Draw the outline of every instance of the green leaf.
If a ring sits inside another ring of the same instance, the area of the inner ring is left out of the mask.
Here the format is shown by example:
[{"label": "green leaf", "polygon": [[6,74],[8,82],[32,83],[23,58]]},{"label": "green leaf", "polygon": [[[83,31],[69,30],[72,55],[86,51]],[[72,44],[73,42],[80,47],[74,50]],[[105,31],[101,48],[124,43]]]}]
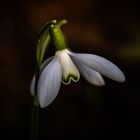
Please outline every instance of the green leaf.
[{"label": "green leaf", "polygon": [[48,33],[50,25],[54,24],[55,22],[56,24],[56,20],[54,20],[50,22],[45,24],[45,25],[42,29],[38,37],[37,43],[37,47],[36,54],[38,65],[40,65],[42,61],[47,48],[50,41],[49,31]]}]

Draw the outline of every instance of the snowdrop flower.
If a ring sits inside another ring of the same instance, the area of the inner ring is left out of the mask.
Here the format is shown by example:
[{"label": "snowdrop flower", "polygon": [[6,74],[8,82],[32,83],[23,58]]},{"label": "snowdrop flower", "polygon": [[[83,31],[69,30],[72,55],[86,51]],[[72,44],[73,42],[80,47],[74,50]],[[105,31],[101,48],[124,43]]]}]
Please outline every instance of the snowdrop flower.
[{"label": "snowdrop flower", "polygon": [[[47,107],[56,97],[60,89],[61,83],[61,82],[67,85],[72,81],[77,82],[80,78],[80,74],[90,83],[97,86],[101,86],[105,85],[105,82],[102,76],[103,75],[109,78],[118,82],[123,82],[125,81],[125,77],[123,73],[118,67],[108,60],[104,58],[97,55],[82,53],[75,53],[71,51],[64,46],[66,46],[64,42],[65,42],[63,38],[62,34],[59,28],[53,28],[50,33],[50,34],[57,49],[57,50],[54,57],[49,58],[43,62],[40,68],[40,74],[37,85],[37,94],[40,106],[43,108]],[[35,77],[34,77],[31,84],[31,93],[34,94],[35,90]]]},{"label": "snowdrop flower", "polygon": [[[109,78],[118,82],[123,82],[125,81],[125,77],[121,70],[118,67],[108,60],[104,58],[97,55],[81,53],[74,53],[68,50],[69,49],[65,49],[56,52],[55,56],[50,58],[45,61],[44,62],[41,67],[41,71],[42,71],[39,79],[38,84],[37,90],[39,102],[41,107],[43,108],[49,105],[56,97],[59,91],[61,85],[61,81],[65,84],[70,84],[71,81],[77,82],[80,78],[80,74],[90,83],[97,86],[101,86],[105,85],[104,79],[101,75],[101,74]],[[32,86],[32,93],[33,91],[33,84]]]}]

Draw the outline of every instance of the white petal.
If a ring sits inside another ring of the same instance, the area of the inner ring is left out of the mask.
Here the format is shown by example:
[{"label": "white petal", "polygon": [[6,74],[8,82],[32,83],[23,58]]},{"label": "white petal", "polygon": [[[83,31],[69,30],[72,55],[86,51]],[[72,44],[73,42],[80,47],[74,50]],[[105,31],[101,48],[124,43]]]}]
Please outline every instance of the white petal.
[{"label": "white petal", "polygon": [[47,65],[53,60],[54,56],[52,57],[50,57],[44,61],[41,65],[40,70],[41,73]]},{"label": "white petal", "polygon": [[87,54],[73,53],[69,51],[68,53],[69,53],[71,57],[72,55],[72,58],[76,59],[82,63],[93,69],[98,72],[108,77],[109,78],[119,82],[123,82],[125,81],[125,77],[123,73],[118,67],[108,60],[104,58],[97,55],[89,54]]},{"label": "white petal", "polygon": [[33,95],[34,97],[35,91],[35,75],[34,75],[31,82],[30,87],[30,91],[32,96]]},{"label": "white petal", "polygon": [[56,97],[59,91],[61,83],[62,77],[61,66],[59,60],[57,56],[54,57],[54,58],[46,67],[42,72],[39,79],[38,83],[37,92],[40,105],[42,108],[47,107]]},{"label": "white petal", "polygon": [[[40,68],[40,74],[48,64],[52,61],[54,57],[49,57],[48,59],[44,61]],[[34,95],[35,91],[35,75],[34,75],[31,82],[30,87],[31,96],[32,95]]]},{"label": "white petal", "polygon": [[61,81],[65,84],[69,84],[71,81],[72,79],[75,83],[76,82],[79,80],[80,76],[79,72],[75,65],[68,54],[67,55],[67,50],[65,49],[66,50],[57,51],[56,55],[59,57],[61,64],[62,67],[62,71],[63,81]]},{"label": "white petal", "polygon": [[74,61],[76,65],[80,72],[87,81],[92,84],[97,86],[101,86],[105,85],[105,83],[101,75],[97,72],[85,65],[79,62],[75,59]]}]

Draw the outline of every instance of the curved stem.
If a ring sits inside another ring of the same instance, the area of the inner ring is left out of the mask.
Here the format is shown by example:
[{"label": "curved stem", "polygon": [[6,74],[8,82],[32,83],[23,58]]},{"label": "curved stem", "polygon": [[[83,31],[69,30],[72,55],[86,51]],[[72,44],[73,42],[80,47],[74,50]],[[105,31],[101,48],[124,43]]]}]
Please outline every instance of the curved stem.
[{"label": "curved stem", "polygon": [[[36,55],[37,63],[35,77],[35,87],[34,100],[32,108],[31,117],[31,128],[30,132],[31,132],[30,136],[30,140],[37,140],[39,139],[38,135],[39,137],[39,110],[40,108],[37,95],[37,87],[38,81],[40,74],[40,66],[42,62],[48,46],[51,39],[49,34],[50,32],[49,33],[50,26],[56,23],[58,21],[54,20],[50,22],[45,25],[41,31],[40,34],[38,38],[37,45],[37,50]],[[58,22],[57,30],[59,34],[58,35],[56,39],[55,40],[58,38],[58,44],[60,44],[64,42],[65,43],[63,36],[60,29],[58,28],[60,27],[64,24],[68,22],[65,20],[63,20]],[[61,41],[62,40],[63,41],[59,42],[59,37]],[[66,44],[62,45],[62,46],[66,46],[64,45]]]}]

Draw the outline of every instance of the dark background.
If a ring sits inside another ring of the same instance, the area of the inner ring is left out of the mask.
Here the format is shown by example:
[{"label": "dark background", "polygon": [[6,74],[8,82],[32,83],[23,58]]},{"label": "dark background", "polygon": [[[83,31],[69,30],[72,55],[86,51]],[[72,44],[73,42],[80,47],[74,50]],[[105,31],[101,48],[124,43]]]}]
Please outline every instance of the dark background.
[{"label": "dark background", "polygon": [[64,25],[62,28],[67,37],[69,47],[76,52],[85,52],[97,54],[110,60],[116,64],[124,73],[126,77],[126,82],[121,84],[104,77],[107,85],[103,87],[96,87],[89,84],[82,78],[78,83],[72,83],[68,86],[62,84],[59,94],[53,103],[45,109],[40,110],[40,140],[54,140],[58,139],[65,140],[79,139],[84,140],[97,140],[101,138],[114,140],[131,138],[129,139],[140,139],[139,131],[140,125],[140,84],[139,79],[140,65],[140,21],[139,4],[134,0],[125,1],[119,0],[77,0],[73,1],[67,0],[18,0],[1,0],[0,3],[0,139],[28,140],[29,138],[31,106],[34,98],[30,95],[29,88],[35,67],[35,52],[36,46],[35,41],[40,30],[43,24],[53,19],[68,19],[68,24]]}]

